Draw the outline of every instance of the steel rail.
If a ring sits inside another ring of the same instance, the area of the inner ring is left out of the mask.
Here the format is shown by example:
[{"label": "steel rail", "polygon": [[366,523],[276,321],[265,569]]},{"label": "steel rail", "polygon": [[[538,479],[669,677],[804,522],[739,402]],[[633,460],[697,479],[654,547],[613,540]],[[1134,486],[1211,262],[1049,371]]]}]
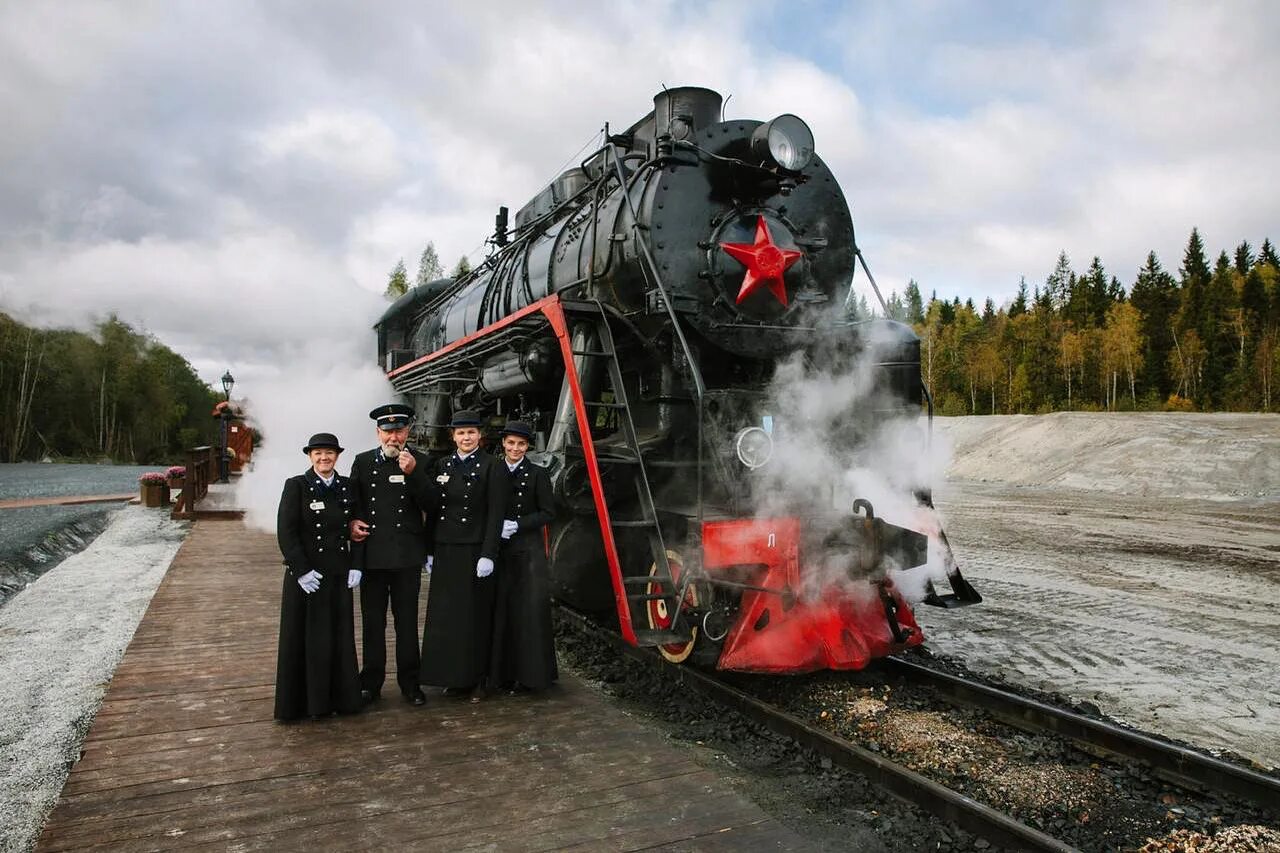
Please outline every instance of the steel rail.
[{"label": "steel rail", "polygon": [[827,758],[835,765],[863,776],[882,789],[995,844],[1018,850],[1066,852],[1078,849],[958,792],[930,780],[918,773],[844,739],[822,730],[694,668],[669,664],[653,651],[629,645],[615,632],[603,628],[571,608],[560,604],[560,611],[586,631],[609,642],[629,656],[662,671],[778,734],[789,738]]},{"label": "steel rail", "polygon": [[1113,724],[895,657],[888,657],[883,660],[887,671],[925,682],[947,697],[964,704],[983,708],[1001,720],[1025,730],[1053,733],[1071,740],[1086,751],[1106,757],[1121,757],[1137,760],[1147,765],[1155,775],[1182,787],[1239,795],[1271,809],[1280,803],[1280,779],[1264,774]]}]

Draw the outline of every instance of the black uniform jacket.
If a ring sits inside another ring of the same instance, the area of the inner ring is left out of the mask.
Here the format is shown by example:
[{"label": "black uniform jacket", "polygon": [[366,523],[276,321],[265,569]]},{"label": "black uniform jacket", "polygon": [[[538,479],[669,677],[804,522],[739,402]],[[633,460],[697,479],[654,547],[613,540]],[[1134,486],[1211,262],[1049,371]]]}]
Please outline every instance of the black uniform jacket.
[{"label": "black uniform jacket", "polygon": [[369,523],[369,536],[353,548],[354,568],[378,570],[414,568],[420,570],[429,551],[430,528],[424,520],[424,512],[430,519],[436,512],[437,493],[431,478],[431,463],[427,456],[416,450],[411,450],[417,463],[412,474],[405,475],[395,458],[385,460],[380,447],[358,454],[353,461],[350,477],[356,498],[357,510],[353,517]]},{"label": "black uniform jacket", "polygon": [[518,529],[506,543],[509,551],[545,550],[542,528],[553,520],[554,512],[551,483],[546,469],[531,462],[526,458],[513,470],[507,468],[505,461],[499,463],[508,474],[508,486],[505,512],[502,518],[518,521]]},{"label": "black uniform jacket", "polygon": [[[355,499],[352,481],[336,473],[331,485],[327,487],[311,468],[303,474],[288,478],[285,482],[278,510],[277,527],[278,543],[290,576],[297,579],[314,568],[327,578],[333,572],[344,572],[351,566],[348,544],[348,522],[354,517]],[[341,580],[345,584],[345,574]]]},{"label": "black uniform jacket", "polygon": [[502,460],[478,449],[464,460],[452,454],[437,464],[435,481],[441,498],[435,523],[435,542],[445,544],[480,544],[480,557],[497,558],[507,489],[507,470]]}]

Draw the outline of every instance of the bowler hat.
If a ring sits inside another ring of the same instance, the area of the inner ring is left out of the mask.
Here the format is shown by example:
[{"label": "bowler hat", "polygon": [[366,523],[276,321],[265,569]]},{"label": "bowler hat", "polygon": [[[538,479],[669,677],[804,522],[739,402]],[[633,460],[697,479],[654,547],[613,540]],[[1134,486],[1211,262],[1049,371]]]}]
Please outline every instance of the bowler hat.
[{"label": "bowler hat", "polygon": [[461,410],[454,413],[450,424],[450,428],[466,427],[478,427],[482,424],[480,416],[477,412],[470,410]]},{"label": "bowler hat", "polygon": [[531,427],[528,423],[518,420],[509,420],[501,431],[501,436],[514,435],[525,439],[531,441],[533,437],[533,432]]},{"label": "bowler hat", "polygon": [[335,434],[329,433],[317,433],[312,436],[307,444],[303,449],[303,453],[308,453],[312,450],[317,449],[332,449],[339,453],[345,449],[340,446]]},{"label": "bowler hat", "polygon": [[369,417],[375,420],[379,429],[397,429],[409,426],[414,416],[414,409],[410,406],[398,403],[391,403],[378,406],[369,412]]}]

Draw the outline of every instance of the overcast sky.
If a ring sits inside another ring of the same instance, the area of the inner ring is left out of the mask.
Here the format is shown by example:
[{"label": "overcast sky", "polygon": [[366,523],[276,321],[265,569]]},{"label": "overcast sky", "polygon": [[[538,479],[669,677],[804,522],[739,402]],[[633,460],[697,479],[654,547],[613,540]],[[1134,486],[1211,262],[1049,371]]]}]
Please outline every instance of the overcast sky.
[{"label": "overcast sky", "polygon": [[1127,287],[1149,249],[1176,270],[1191,226],[1199,226],[1211,251],[1277,236],[1280,3],[1125,2],[607,3],[6,2],[0,14],[0,309],[41,324],[81,325],[112,310],[182,353],[212,382],[229,366],[244,383],[298,361],[369,351],[388,271],[403,256],[412,276],[425,243],[433,240],[447,266],[480,247],[500,203],[516,210],[603,126],[625,127],[648,111],[661,85],[704,85],[730,96],[728,116],[766,119],[785,111],[805,117],[850,200],[861,247],[886,291],[916,278],[925,293],[1008,301],[1022,276],[1041,284],[1062,249],[1083,270],[1095,254]]}]

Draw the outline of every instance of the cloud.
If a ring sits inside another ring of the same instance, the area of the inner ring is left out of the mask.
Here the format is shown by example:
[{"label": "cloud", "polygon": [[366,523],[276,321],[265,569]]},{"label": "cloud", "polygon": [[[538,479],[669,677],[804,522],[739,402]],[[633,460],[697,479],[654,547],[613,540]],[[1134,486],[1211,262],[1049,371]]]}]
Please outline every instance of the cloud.
[{"label": "cloud", "polygon": [[1260,240],[1280,212],[1280,201],[1262,190],[1280,177],[1271,148],[1280,98],[1267,84],[1278,64],[1268,39],[1280,14],[1271,4],[1073,4],[873,3],[835,10],[808,3],[785,15],[764,4],[567,3],[552,15],[530,3],[487,3],[426,10],[418,4],[174,4],[8,4],[0,9],[0,159],[0,308],[48,322],[79,322],[114,310],[182,350],[212,381],[229,365],[275,365],[297,356],[315,335],[357,340],[369,348],[387,274],[399,257],[413,270],[424,245],[432,239],[446,265],[480,248],[499,204],[517,210],[608,123],[617,131],[643,116],[661,85],[707,85],[731,96],[725,114],[766,119],[785,111],[804,117],[850,198],[861,245],[886,292],[915,277],[926,294],[1011,298],[1023,273],[1036,285],[1064,248],[1081,267],[1095,254],[1126,282],[1151,248],[1174,267],[1191,226],[1198,225],[1213,248]]}]

